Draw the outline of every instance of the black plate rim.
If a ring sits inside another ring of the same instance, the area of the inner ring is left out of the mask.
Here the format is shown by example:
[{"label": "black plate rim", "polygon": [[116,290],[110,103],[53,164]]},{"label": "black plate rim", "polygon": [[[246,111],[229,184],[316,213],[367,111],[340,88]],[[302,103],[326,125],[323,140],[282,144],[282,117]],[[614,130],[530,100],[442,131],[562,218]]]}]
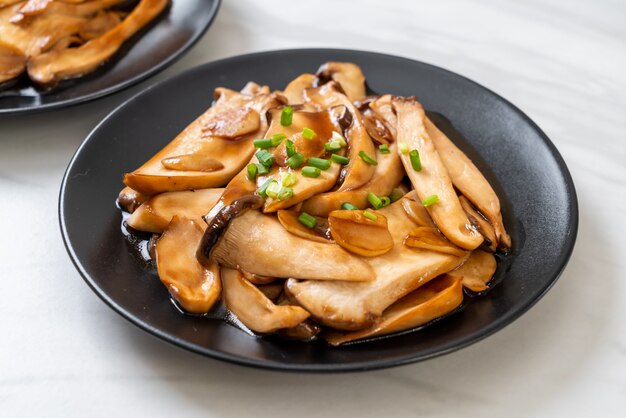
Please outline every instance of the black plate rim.
[{"label": "black plate rim", "polygon": [[115,85],[84,95],[73,98],[27,108],[12,108],[4,109],[0,108],[0,117],[12,115],[19,115],[34,114],[74,106],[102,98],[109,95],[122,91],[149,78],[171,66],[184,56],[190,49],[198,43],[211,26],[217,15],[221,6],[222,0],[214,0],[212,10],[210,10],[210,17],[204,27],[194,36],[189,39],[185,45],[156,65],[138,74]]},{"label": "black plate rim", "polygon": [[[528,115],[509,101],[486,87],[464,76],[435,65],[405,57],[383,53],[352,49],[318,48],[291,48],[293,49],[270,50],[233,56],[199,65],[147,87],[122,103],[105,117],[88,135],[73,155],[64,174],[60,189],[58,210],[60,227],[64,244],[72,262],[83,279],[99,298],[117,313],[145,332],[159,339],[197,354],[239,365],[260,369],[288,372],[329,373],[362,372],[400,366],[430,359],[454,352],[478,342],[505,328],[531,309],[554,285],[562,274],[570,259],[577,239],[579,223],[579,210],[578,199],[572,176],[563,158],[551,140]],[[188,73],[242,59],[288,53],[292,52],[310,52],[336,54],[347,53],[356,53],[390,59],[400,59],[410,61],[429,67],[435,71],[443,72],[460,78],[483,89],[513,109],[533,128],[548,147],[563,177],[569,199],[571,217],[569,226],[571,234],[563,244],[561,256],[562,264],[558,270],[535,298],[507,316],[501,317],[473,335],[445,347],[435,352],[421,355],[406,355],[397,358],[341,364],[326,365],[322,364],[290,364],[266,360],[262,361],[216,351],[205,347],[201,348],[193,344],[170,335],[136,318],[101,290],[82,266],[69,241],[64,210],[64,194],[71,171],[81,151],[102,126],[124,109],[126,105],[138,99],[144,94],[159,86],[184,76]]]}]

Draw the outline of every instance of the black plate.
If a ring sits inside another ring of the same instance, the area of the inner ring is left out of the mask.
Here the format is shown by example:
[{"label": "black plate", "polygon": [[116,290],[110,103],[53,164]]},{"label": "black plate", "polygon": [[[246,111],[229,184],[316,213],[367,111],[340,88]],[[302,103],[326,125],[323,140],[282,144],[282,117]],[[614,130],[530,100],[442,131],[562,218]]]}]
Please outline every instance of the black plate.
[{"label": "black plate", "polygon": [[0,89],[0,115],[24,113],[31,113],[78,104],[108,95],[128,87],[139,82],[171,65],[195,44],[207,30],[218,11],[221,0],[175,0],[162,15],[123,45],[116,55],[98,70],[83,77],[62,82],[56,89],[47,92],[34,88],[31,82],[24,76],[19,83],[5,89]]},{"label": "black plate", "polygon": [[[567,167],[551,142],[529,118],[506,100],[468,79],[434,66],[402,58],[366,52],[335,50],[287,50],[245,55],[202,65],[158,84],[132,98],[113,112],[98,125],[77,151],[68,168],[62,185],[59,204],[61,229],[70,256],[86,282],[109,306],[136,325],[160,338],[195,352],[220,359],[246,365],[274,369],[312,371],[340,371],[373,369],[414,362],[450,352],[480,340],[509,324],[532,306],[553,285],[568,261],[576,238],[578,213],[575,190]],[[279,89],[298,74],[315,71],[319,64],[329,60],[351,61],[360,65],[366,74],[369,87],[375,91],[418,96],[428,110],[444,114],[467,139],[459,144],[474,160],[494,186],[502,201],[505,221],[515,244],[513,253],[497,272],[500,283],[485,297],[473,299],[464,310],[419,331],[370,342],[335,348],[328,347],[321,343],[309,344],[266,338],[255,338],[221,321],[182,316],[170,303],[167,292],[154,275],[146,272],[135,258],[120,231],[121,216],[114,203],[122,184],[122,174],[132,170],[149,158],[210,105],[214,88],[221,85],[239,90],[249,79]]]}]

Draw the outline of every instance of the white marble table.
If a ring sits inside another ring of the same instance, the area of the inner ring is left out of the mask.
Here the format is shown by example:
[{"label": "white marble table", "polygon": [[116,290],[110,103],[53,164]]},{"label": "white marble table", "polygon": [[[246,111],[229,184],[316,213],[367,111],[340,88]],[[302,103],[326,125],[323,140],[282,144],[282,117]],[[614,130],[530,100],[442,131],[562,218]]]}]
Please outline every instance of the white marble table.
[{"label": "white marble table", "polygon": [[[0,312],[0,417],[88,417],[135,416],[168,417],[318,416],[322,409],[330,416],[519,417],[626,417],[626,258],[623,254],[626,208],[626,2],[617,0],[481,1],[358,1],[324,1],[226,0],[212,29],[187,56],[164,73],[128,91],[82,106],[39,115],[0,119]],[[57,223],[57,196],[62,174],[74,150],[95,124],[121,101],[155,81],[210,60],[258,50],[313,46],[354,48],[386,52],[426,61],[465,75],[503,95],[529,114],[550,136],[568,163],[577,187],[580,205],[580,232],[571,262],[556,286],[526,315],[494,336],[461,351],[423,363],[370,373],[341,375],[297,375],[254,370],[207,359],[166,344],[137,329],[105,306],[79,278],[64,250]]]}]

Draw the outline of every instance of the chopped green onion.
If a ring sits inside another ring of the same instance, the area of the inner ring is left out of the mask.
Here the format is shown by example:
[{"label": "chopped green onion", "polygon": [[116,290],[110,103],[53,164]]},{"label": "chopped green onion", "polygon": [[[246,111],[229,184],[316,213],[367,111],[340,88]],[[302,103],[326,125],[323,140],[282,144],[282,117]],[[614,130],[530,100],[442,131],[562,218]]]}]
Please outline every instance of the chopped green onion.
[{"label": "chopped green onion", "polygon": [[379,146],[379,152],[382,154],[389,154],[390,152],[389,146],[387,144],[383,144]]},{"label": "chopped green onion", "polygon": [[247,167],[247,176],[249,180],[255,180],[257,176],[258,172],[258,168],[256,164],[249,164]]},{"label": "chopped green onion", "polygon": [[326,150],[329,151],[333,152],[334,151],[338,151],[342,149],[341,144],[337,141],[332,141],[330,142],[329,142],[324,145]]},{"label": "chopped green onion", "polygon": [[403,142],[399,142],[398,144],[398,148],[402,154],[408,154],[409,152],[409,148],[407,144]]},{"label": "chopped green onion", "polygon": [[367,199],[374,209],[379,209],[383,207],[383,203],[381,199],[375,194],[371,192],[367,194]]},{"label": "chopped green onion", "polygon": [[268,179],[257,189],[257,193],[262,197],[267,197],[267,190],[271,183],[276,181],[272,179]]},{"label": "chopped green onion", "polygon": [[293,156],[296,152],[295,144],[291,140],[287,140],[285,143],[285,147],[287,154],[288,158],[289,157]]},{"label": "chopped green onion", "polygon": [[270,148],[274,145],[272,145],[272,140],[269,138],[265,139],[261,138],[263,139],[255,139],[253,142],[254,147],[257,148],[265,149]]},{"label": "chopped green onion", "polygon": [[312,228],[316,226],[318,220],[314,217],[305,212],[302,212],[298,218],[299,222],[308,228]]},{"label": "chopped green onion", "polygon": [[350,158],[346,157],[336,154],[332,154],[330,158],[333,162],[335,162],[339,164],[345,165],[349,164],[350,160]]},{"label": "chopped green onion", "polygon": [[410,151],[409,155],[411,164],[414,170],[418,172],[422,170],[422,167],[420,158],[418,150],[415,149]]},{"label": "chopped green onion", "polygon": [[280,192],[282,188],[278,182],[274,180],[272,180],[266,190],[266,192],[267,196],[273,198],[277,198],[278,193]]},{"label": "chopped green onion", "polygon": [[271,138],[271,145],[274,147],[278,146],[286,137],[286,135],[282,133],[280,133],[273,135]]},{"label": "chopped green onion", "polygon": [[390,198],[386,196],[381,196],[380,198],[382,202],[383,207],[389,206],[389,205],[391,202]]},{"label": "chopped green onion", "polygon": [[397,188],[394,188],[389,196],[391,202],[394,202],[398,200],[403,197],[404,194],[401,189]]},{"label": "chopped green onion", "polygon": [[376,221],[378,219],[376,215],[371,212],[367,211],[364,211],[362,215],[369,219],[373,221]]},{"label": "chopped green onion", "polygon": [[347,143],[345,139],[342,135],[335,131],[334,130],[331,137],[331,141],[333,142],[337,142],[343,147],[347,146]]},{"label": "chopped green onion", "polygon": [[282,178],[282,185],[286,187],[294,186],[297,182],[297,176],[294,172],[290,172],[288,173],[283,173]]},{"label": "chopped green onion", "polygon": [[307,162],[307,166],[315,167],[321,170],[327,170],[331,165],[331,161],[329,160],[324,159],[315,157],[311,157]]},{"label": "chopped green onion", "polygon": [[282,110],[281,113],[281,117],[280,121],[282,126],[289,126],[292,124],[293,116],[293,107],[289,106],[285,106]]},{"label": "chopped green onion", "polygon": [[354,205],[349,202],[346,202],[341,205],[341,207],[342,209],[347,210],[356,210],[360,209],[358,207]]},{"label": "chopped green onion", "polygon": [[302,131],[302,135],[305,139],[312,140],[316,135],[315,131],[312,130],[312,129],[304,127]]},{"label": "chopped green onion", "polygon": [[378,164],[376,160],[370,156],[364,151],[360,151],[358,154],[361,159],[366,163],[370,165],[376,165]]},{"label": "chopped green onion", "polygon": [[439,202],[439,199],[437,195],[435,194],[434,194],[422,200],[422,205],[426,207],[433,205]]},{"label": "chopped green onion", "polygon": [[303,164],[305,160],[304,156],[300,153],[296,153],[287,159],[287,164],[290,168],[295,169],[299,167]]},{"label": "chopped green onion", "polygon": [[267,151],[263,149],[261,149],[255,154],[260,163],[264,166],[268,168],[272,166],[274,162],[274,158],[272,154]]},{"label": "chopped green onion", "polygon": [[302,169],[301,174],[305,177],[316,178],[320,176],[321,172],[319,168],[307,166]]},{"label": "chopped green onion", "polygon": [[254,165],[257,167],[257,176],[264,175],[269,173],[269,169],[263,165],[259,163]]},{"label": "chopped green onion", "polygon": [[293,197],[294,193],[292,188],[288,187],[285,187],[281,189],[277,196],[280,201],[283,201],[292,197]]}]

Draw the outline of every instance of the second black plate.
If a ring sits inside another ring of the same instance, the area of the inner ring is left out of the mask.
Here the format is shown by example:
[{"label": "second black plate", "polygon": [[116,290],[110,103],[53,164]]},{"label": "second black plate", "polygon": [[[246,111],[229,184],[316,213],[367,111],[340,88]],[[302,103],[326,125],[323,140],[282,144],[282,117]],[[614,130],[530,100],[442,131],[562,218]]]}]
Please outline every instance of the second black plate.
[{"label": "second black plate", "polygon": [[[564,162],[550,141],[530,119],[510,103],[487,89],[461,76],[427,64],[398,57],[365,52],[337,50],[288,50],[245,55],[203,65],[160,83],[129,100],[112,113],[90,134],[72,159],[62,184],[59,209],[62,233],[69,253],[79,272],[91,287],[109,306],[136,325],[160,338],[195,352],[220,359],[252,366],[284,370],[325,371],[365,370],[409,363],[450,352],[482,339],[509,324],[532,306],[552,285],[565,267],[574,245],[578,222],[578,212],[574,186]],[[417,96],[428,110],[443,114],[466,139],[458,144],[475,162],[494,187],[501,198],[505,223],[514,241],[513,253],[497,272],[499,284],[484,297],[476,298],[463,310],[422,330],[375,341],[335,348],[319,343],[310,344],[267,338],[255,338],[221,321],[181,315],[170,303],[167,292],[156,276],[143,269],[120,231],[121,216],[114,203],[122,184],[122,174],[138,167],[167,143],[211,104],[213,88],[220,86],[239,89],[250,79],[280,90],[294,77],[305,72],[314,72],[320,64],[329,60],[350,61],[361,65],[371,89],[377,92]]]}]

